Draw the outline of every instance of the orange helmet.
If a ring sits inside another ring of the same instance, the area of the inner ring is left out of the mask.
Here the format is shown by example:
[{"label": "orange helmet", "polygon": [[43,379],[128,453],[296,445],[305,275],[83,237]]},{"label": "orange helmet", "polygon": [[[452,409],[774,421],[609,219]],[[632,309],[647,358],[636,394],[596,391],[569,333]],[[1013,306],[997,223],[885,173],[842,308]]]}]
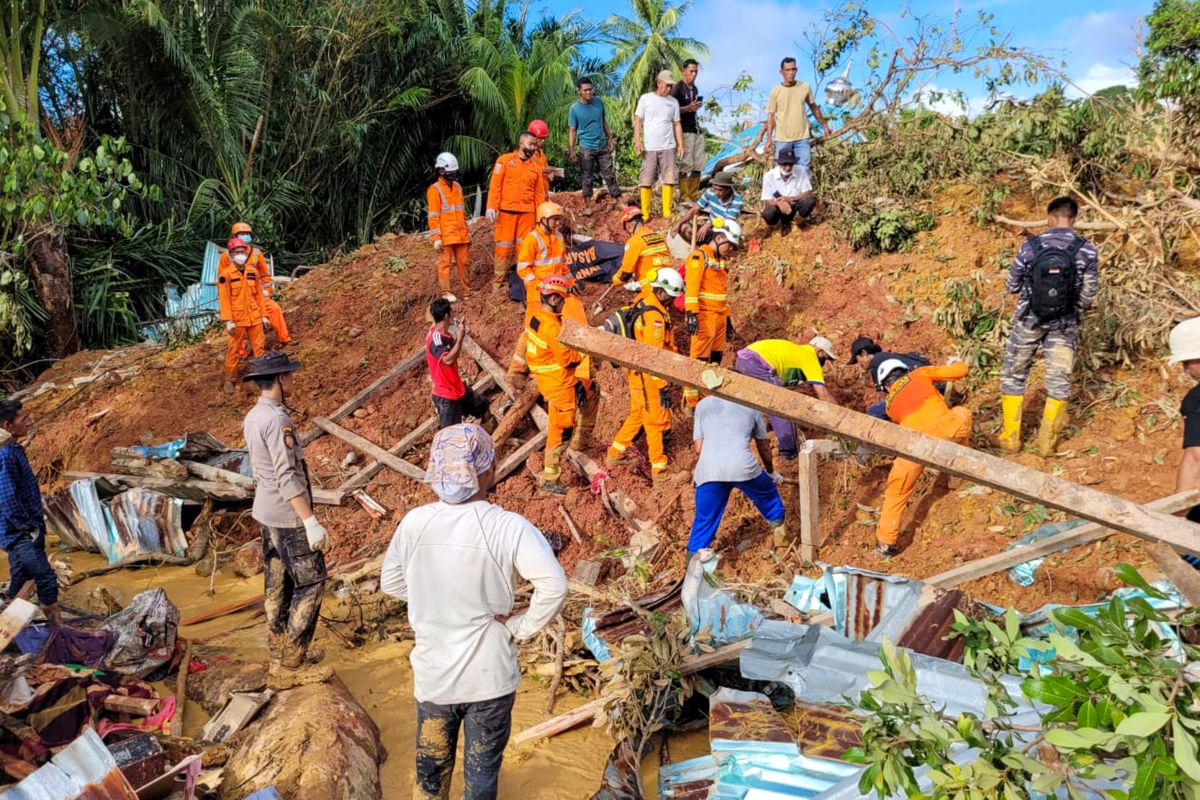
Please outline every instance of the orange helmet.
[{"label": "orange helmet", "polygon": [[243,233],[252,233],[252,228],[248,223],[239,221],[234,223],[231,228],[231,235],[236,237]]},{"label": "orange helmet", "polygon": [[563,297],[567,296],[572,288],[571,279],[564,275],[557,274],[548,276],[542,280],[539,292],[543,295],[557,294]]},{"label": "orange helmet", "polygon": [[634,220],[644,220],[642,209],[638,206],[634,205],[630,205],[625,208],[622,214],[622,224],[625,225]]},{"label": "orange helmet", "polygon": [[228,240],[227,245],[227,250],[231,252],[237,249],[248,249],[248,245],[240,238],[235,237]]},{"label": "orange helmet", "polygon": [[529,124],[527,131],[532,134],[541,139],[547,138],[549,134],[548,124],[544,120],[536,119]]},{"label": "orange helmet", "polygon": [[536,217],[538,222],[548,218],[558,216],[560,217],[564,215],[564,211],[561,205],[551,202],[544,202],[538,205]]}]

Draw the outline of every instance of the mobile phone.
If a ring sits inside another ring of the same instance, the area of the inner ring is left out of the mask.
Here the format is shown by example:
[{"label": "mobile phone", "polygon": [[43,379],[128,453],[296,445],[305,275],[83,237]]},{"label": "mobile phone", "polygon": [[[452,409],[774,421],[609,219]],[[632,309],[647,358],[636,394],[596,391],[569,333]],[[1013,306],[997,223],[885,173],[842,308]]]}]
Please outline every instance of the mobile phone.
[{"label": "mobile phone", "polygon": [[782,197],[781,193],[779,191],[775,191],[773,195],[775,199],[778,199]]},{"label": "mobile phone", "polygon": [[696,102],[700,102],[703,101],[704,97],[700,95],[699,94],[696,98]]}]

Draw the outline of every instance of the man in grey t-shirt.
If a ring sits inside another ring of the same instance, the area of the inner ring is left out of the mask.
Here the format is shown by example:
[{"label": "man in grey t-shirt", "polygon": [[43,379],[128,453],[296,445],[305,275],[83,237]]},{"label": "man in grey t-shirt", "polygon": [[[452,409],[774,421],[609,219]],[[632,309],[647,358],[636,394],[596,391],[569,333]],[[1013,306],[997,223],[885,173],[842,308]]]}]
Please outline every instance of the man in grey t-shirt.
[{"label": "man in grey t-shirt", "polygon": [[[736,488],[748,497],[771,526],[775,544],[780,547],[786,543],[787,536],[784,524],[784,507],[776,486],[783,478],[774,469],[767,428],[763,415],[756,411],[716,396],[709,396],[700,401],[695,410],[693,434],[694,446],[700,457],[692,475],[695,486],[695,516],[688,544],[689,555],[710,546],[715,537],[732,490]],[[762,464],[750,452],[751,438],[761,458]]]}]

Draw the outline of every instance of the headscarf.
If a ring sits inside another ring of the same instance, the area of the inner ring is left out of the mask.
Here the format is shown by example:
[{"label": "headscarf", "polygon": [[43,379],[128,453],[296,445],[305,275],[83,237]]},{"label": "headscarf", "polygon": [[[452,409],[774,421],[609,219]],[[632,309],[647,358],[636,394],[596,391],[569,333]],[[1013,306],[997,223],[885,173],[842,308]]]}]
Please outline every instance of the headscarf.
[{"label": "headscarf", "polygon": [[468,423],[450,426],[438,432],[432,441],[429,465],[426,475],[426,481],[442,501],[451,504],[462,503],[480,491],[478,477],[492,466],[495,456],[495,446],[489,434],[480,425]]}]

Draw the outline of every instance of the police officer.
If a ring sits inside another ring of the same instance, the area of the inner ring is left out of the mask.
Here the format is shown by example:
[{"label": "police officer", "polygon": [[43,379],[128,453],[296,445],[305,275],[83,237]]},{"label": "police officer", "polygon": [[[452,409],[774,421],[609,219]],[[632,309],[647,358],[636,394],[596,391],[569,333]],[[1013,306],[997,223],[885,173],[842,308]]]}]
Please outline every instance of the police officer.
[{"label": "police officer", "polygon": [[242,381],[254,381],[260,389],[260,398],[244,419],[243,431],[256,484],[252,516],[261,525],[263,541],[265,610],[269,629],[271,660],[269,686],[278,689],[324,680],[333,674],[327,666],[319,669],[305,666],[320,659],[320,654],[307,652],[316,627],[327,574],[323,553],[328,535],[313,512],[312,495],[303,451],[284,400],[294,386],[294,372],[302,367],[280,350],[255,358]]}]

